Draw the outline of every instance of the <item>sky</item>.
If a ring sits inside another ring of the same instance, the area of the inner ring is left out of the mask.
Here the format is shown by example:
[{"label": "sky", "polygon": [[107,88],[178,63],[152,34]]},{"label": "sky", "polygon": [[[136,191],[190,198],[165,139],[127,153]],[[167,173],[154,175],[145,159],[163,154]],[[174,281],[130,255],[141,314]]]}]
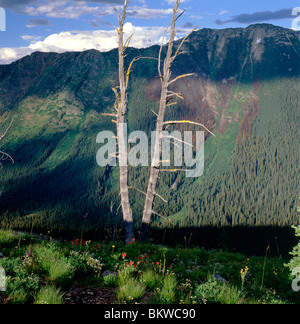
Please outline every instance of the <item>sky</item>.
[{"label": "sky", "polygon": [[[115,8],[121,13],[123,0],[93,0],[89,1],[73,0],[0,0],[0,64],[8,64],[35,51],[55,52],[80,51],[91,49],[96,49],[100,51],[107,51],[117,47],[117,35],[114,26],[119,25],[114,9]],[[241,0],[215,0],[211,1],[191,0],[182,0],[180,7],[185,13],[178,22],[178,37],[182,37],[195,27],[199,29],[204,28],[222,29],[227,28],[246,27],[255,23],[268,23],[288,28],[300,29],[300,0],[253,0],[249,1]],[[147,47],[156,44],[161,44],[164,31],[169,24],[172,14],[172,10],[175,0],[129,0],[128,11],[125,29],[126,36],[133,34],[131,45],[138,48]]]}]

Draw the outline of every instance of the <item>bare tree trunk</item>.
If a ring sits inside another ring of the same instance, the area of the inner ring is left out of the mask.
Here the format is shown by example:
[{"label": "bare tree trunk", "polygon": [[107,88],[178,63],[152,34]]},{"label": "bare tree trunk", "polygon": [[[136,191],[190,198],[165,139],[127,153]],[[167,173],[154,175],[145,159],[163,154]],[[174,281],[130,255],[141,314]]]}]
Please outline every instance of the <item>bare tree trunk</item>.
[{"label": "bare tree trunk", "polygon": [[[145,243],[148,239],[149,228],[151,221],[152,214],[154,214],[164,218],[165,217],[153,211],[153,207],[155,196],[166,202],[156,191],[159,175],[161,171],[169,171],[160,169],[162,160],[162,145],[164,128],[176,123],[183,124],[191,124],[200,126],[206,129],[210,134],[214,135],[204,125],[190,121],[185,120],[179,121],[165,121],[166,110],[169,106],[173,106],[176,102],[169,103],[172,98],[183,99],[180,94],[169,90],[169,86],[180,79],[195,75],[193,73],[180,75],[171,80],[171,68],[173,63],[179,55],[186,53],[181,50],[183,45],[187,40],[187,39],[196,28],[195,28],[185,37],[181,41],[174,54],[173,55],[174,44],[176,33],[175,29],[177,21],[185,11],[178,10],[181,0],[177,0],[173,10],[173,16],[170,31],[170,36],[166,58],[164,59],[163,74],[161,71],[161,56],[163,45],[161,47],[158,60],[158,70],[161,81],[161,96],[159,110],[157,115],[156,134],[156,141],[154,151],[154,156],[152,162],[151,169],[143,215],[141,233],[141,241]],[[180,170],[172,170],[170,172],[176,172]]]},{"label": "bare tree trunk", "polygon": [[122,17],[119,17],[119,27],[117,30],[118,34],[119,46],[118,50],[119,56],[119,92],[115,89],[114,89],[116,96],[117,118],[117,131],[118,151],[120,174],[120,189],[121,203],[124,223],[125,225],[125,243],[132,243],[134,240],[134,227],[132,213],[130,206],[128,182],[127,140],[127,126],[126,122],[127,104],[127,86],[125,78],[124,61],[126,45],[124,47],[124,35],[123,30],[126,17],[127,0],[125,0],[124,3],[123,13]]},{"label": "bare tree trunk", "polygon": [[[159,59],[159,72],[161,79],[161,95],[159,111],[157,119],[156,134],[156,141],[154,151],[154,157],[152,162],[150,175],[146,197],[142,222],[141,237],[141,241],[147,241],[149,228],[150,223],[153,212],[153,205],[156,194],[156,189],[160,171],[160,164],[162,152],[162,139],[161,135],[163,130],[167,105],[168,95],[168,88],[170,80],[171,74],[171,67],[175,57],[172,57],[173,47],[176,33],[175,28],[180,0],[176,0],[176,3],[173,11],[173,15],[171,27],[170,32],[170,36],[168,48],[167,55],[164,61],[163,74],[161,74],[160,67],[160,56]],[[160,55],[161,57],[161,50]]]},{"label": "bare tree trunk", "polygon": [[[177,48],[174,55],[173,50],[176,33],[175,28],[177,19],[184,13],[178,10],[181,1],[177,0],[173,10],[173,16],[170,31],[170,36],[166,58],[164,59],[163,71],[161,71],[161,57],[163,45],[161,47],[158,60],[158,69],[161,82],[161,96],[156,128],[156,140],[148,185],[144,210],[143,215],[141,233],[141,241],[147,241],[152,214],[163,216],[153,211],[153,207],[155,195],[166,202],[156,191],[160,170],[162,151],[162,135],[165,126],[169,127],[171,124],[182,123],[196,124],[203,127],[203,125],[189,121],[171,121],[165,122],[165,116],[167,107],[177,103],[169,103],[172,97],[183,98],[180,94],[168,90],[169,86],[178,80],[185,77],[191,76],[194,74],[185,74],[177,77],[170,81],[172,64],[178,56],[186,52],[180,50],[190,34],[185,37]],[[123,14],[120,18],[115,8],[119,21],[119,28],[116,28],[119,36],[119,47],[118,51],[119,55],[119,88],[113,88],[116,98],[116,103],[115,108],[118,114],[104,114],[102,115],[112,116],[117,119],[113,121],[117,124],[117,132],[118,150],[117,155],[119,160],[120,176],[120,191],[122,212],[125,225],[125,239],[126,243],[132,243],[134,240],[134,227],[131,206],[130,208],[129,189],[136,189],[128,186],[128,164],[127,131],[126,117],[127,109],[127,92],[130,74],[133,63],[143,58],[152,59],[154,58],[140,57],[134,58],[130,64],[126,74],[124,70],[124,53],[130,42],[131,37],[124,43],[124,34],[123,32],[128,0],[124,0]]]}]

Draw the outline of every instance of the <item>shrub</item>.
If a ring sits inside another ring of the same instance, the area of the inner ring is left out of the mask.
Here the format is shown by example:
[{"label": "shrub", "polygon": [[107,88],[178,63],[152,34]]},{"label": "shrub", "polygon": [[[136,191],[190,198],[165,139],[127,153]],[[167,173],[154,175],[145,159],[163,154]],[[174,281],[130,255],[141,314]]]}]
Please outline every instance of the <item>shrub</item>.
[{"label": "shrub", "polygon": [[88,267],[92,270],[98,279],[100,278],[101,273],[103,265],[99,259],[96,259],[92,257],[89,255],[87,255],[87,263]]},{"label": "shrub", "polygon": [[17,304],[21,304],[25,303],[30,296],[38,289],[39,285],[39,278],[33,275],[28,274],[21,264],[20,264],[9,270],[10,274],[6,278],[6,289],[5,294],[10,297],[9,302]]},{"label": "shrub", "polygon": [[207,282],[198,286],[195,291],[195,294],[199,303],[205,303],[203,304],[210,303],[216,303],[217,299],[217,296],[220,294],[221,290],[221,284],[213,278],[209,278]]},{"label": "shrub", "polygon": [[241,304],[244,299],[244,295],[242,291],[237,288],[225,283],[221,283],[213,278],[209,278],[207,282],[198,286],[195,291],[196,297],[199,303],[210,304]]},{"label": "shrub", "polygon": [[103,279],[105,286],[114,288],[115,287],[117,286],[117,277],[114,275],[107,275],[109,276],[105,276]]},{"label": "shrub", "polygon": [[70,254],[70,264],[74,267],[76,274],[81,275],[85,275],[87,274],[89,269],[86,258],[86,253],[80,253],[75,251],[71,251]]},{"label": "shrub", "polygon": [[20,262],[20,258],[2,258],[4,259],[0,259],[0,267],[3,267],[6,273],[6,275],[11,275],[15,274],[16,270],[20,265],[21,261]]}]

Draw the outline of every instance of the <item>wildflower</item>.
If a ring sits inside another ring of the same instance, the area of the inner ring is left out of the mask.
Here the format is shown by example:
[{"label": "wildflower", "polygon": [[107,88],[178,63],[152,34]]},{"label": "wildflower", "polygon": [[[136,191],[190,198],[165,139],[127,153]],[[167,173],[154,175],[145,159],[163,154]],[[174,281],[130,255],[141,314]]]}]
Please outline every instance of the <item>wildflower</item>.
[{"label": "wildflower", "polygon": [[156,262],[157,265],[161,264],[159,263],[161,262]]},{"label": "wildflower", "polygon": [[244,288],[244,285],[246,277],[249,271],[248,265],[247,267],[246,265],[245,269],[241,269],[240,273],[241,275],[242,284],[242,288]]},{"label": "wildflower", "polygon": [[127,254],[125,253],[123,253],[122,256],[124,258],[126,258]]},{"label": "wildflower", "polygon": [[249,270],[248,266],[246,266],[245,269],[241,269],[240,273],[242,274],[240,275],[246,276]]},{"label": "wildflower", "polygon": [[132,243],[135,243],[136,239],[134,237],[132,240]]},{"label": "wildflower", "polygon": [[134,263],[133,261],[130,261],[130,262],[131,267]]}]

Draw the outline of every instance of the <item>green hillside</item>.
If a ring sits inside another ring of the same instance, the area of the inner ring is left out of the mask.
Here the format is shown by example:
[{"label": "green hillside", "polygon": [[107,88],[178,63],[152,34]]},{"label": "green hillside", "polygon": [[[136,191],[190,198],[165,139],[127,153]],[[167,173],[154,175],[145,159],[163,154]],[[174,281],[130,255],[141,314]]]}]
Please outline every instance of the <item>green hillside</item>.
[{"label": "green hillside", "polygon": [[[186,179],[184,173],[164,173],[159,184],[158,192],[169,201],[167,205],[157,199],[154,206],[159,213],[171,219],[171,224],[183,227],[210,225],[224,226],[247,225],[275,225],[284,226],[300,223],[296,213],[299,191],[300,54],[300,32],[269,25],[261,24],[242,29],[211,30],[205,29],[193,33],[185,47],[188,54],[181,56],[174,66],[174,75],[193,72],[196,76],[177,82],[175,90],[183,94],[184,100],[169,110],[167,118],[192,120],[204,124],[217,135],[215,139],[206,132],[205,159],[205,173],[200,179]],[[2,142],[2,149],[12,155],[15,161],[13,165],[5,164],[0,176],[2,194],[0,204],[0,220],[3,227],[50,228],[60,230],[77,230],[83,226],[95,228],[118,223],[120,218],[117,168],[99,168],[96,162],[96,152],[100,147],[96,142],[97,134],[103,130],[115,130],[110,118],[101,116],[101,113],[113,111],[114,95],[111,88],[117,83],[117,52],[100,53],[94,50],[80,53],[35,53],[9,65],[0,67],[0,118],[3,131],[14,117],[13,126]],[[157,110],[160,93],[155,60],[140,60],[134,67],[130,86],[128,124],[130,130],[154,130],[155,116],[150,110]],[[145,192],[148,175],[148,168],[130,168],[130,185]],[[131,197],[135,220],[139,223],[145,197],[137,191],[131,191]],[[127,64],[134,56],[157,57],[159,48],[155,46],[144,50],[128,49]],[[160,227],[164,222],[157,218],[157,223]]]}]

